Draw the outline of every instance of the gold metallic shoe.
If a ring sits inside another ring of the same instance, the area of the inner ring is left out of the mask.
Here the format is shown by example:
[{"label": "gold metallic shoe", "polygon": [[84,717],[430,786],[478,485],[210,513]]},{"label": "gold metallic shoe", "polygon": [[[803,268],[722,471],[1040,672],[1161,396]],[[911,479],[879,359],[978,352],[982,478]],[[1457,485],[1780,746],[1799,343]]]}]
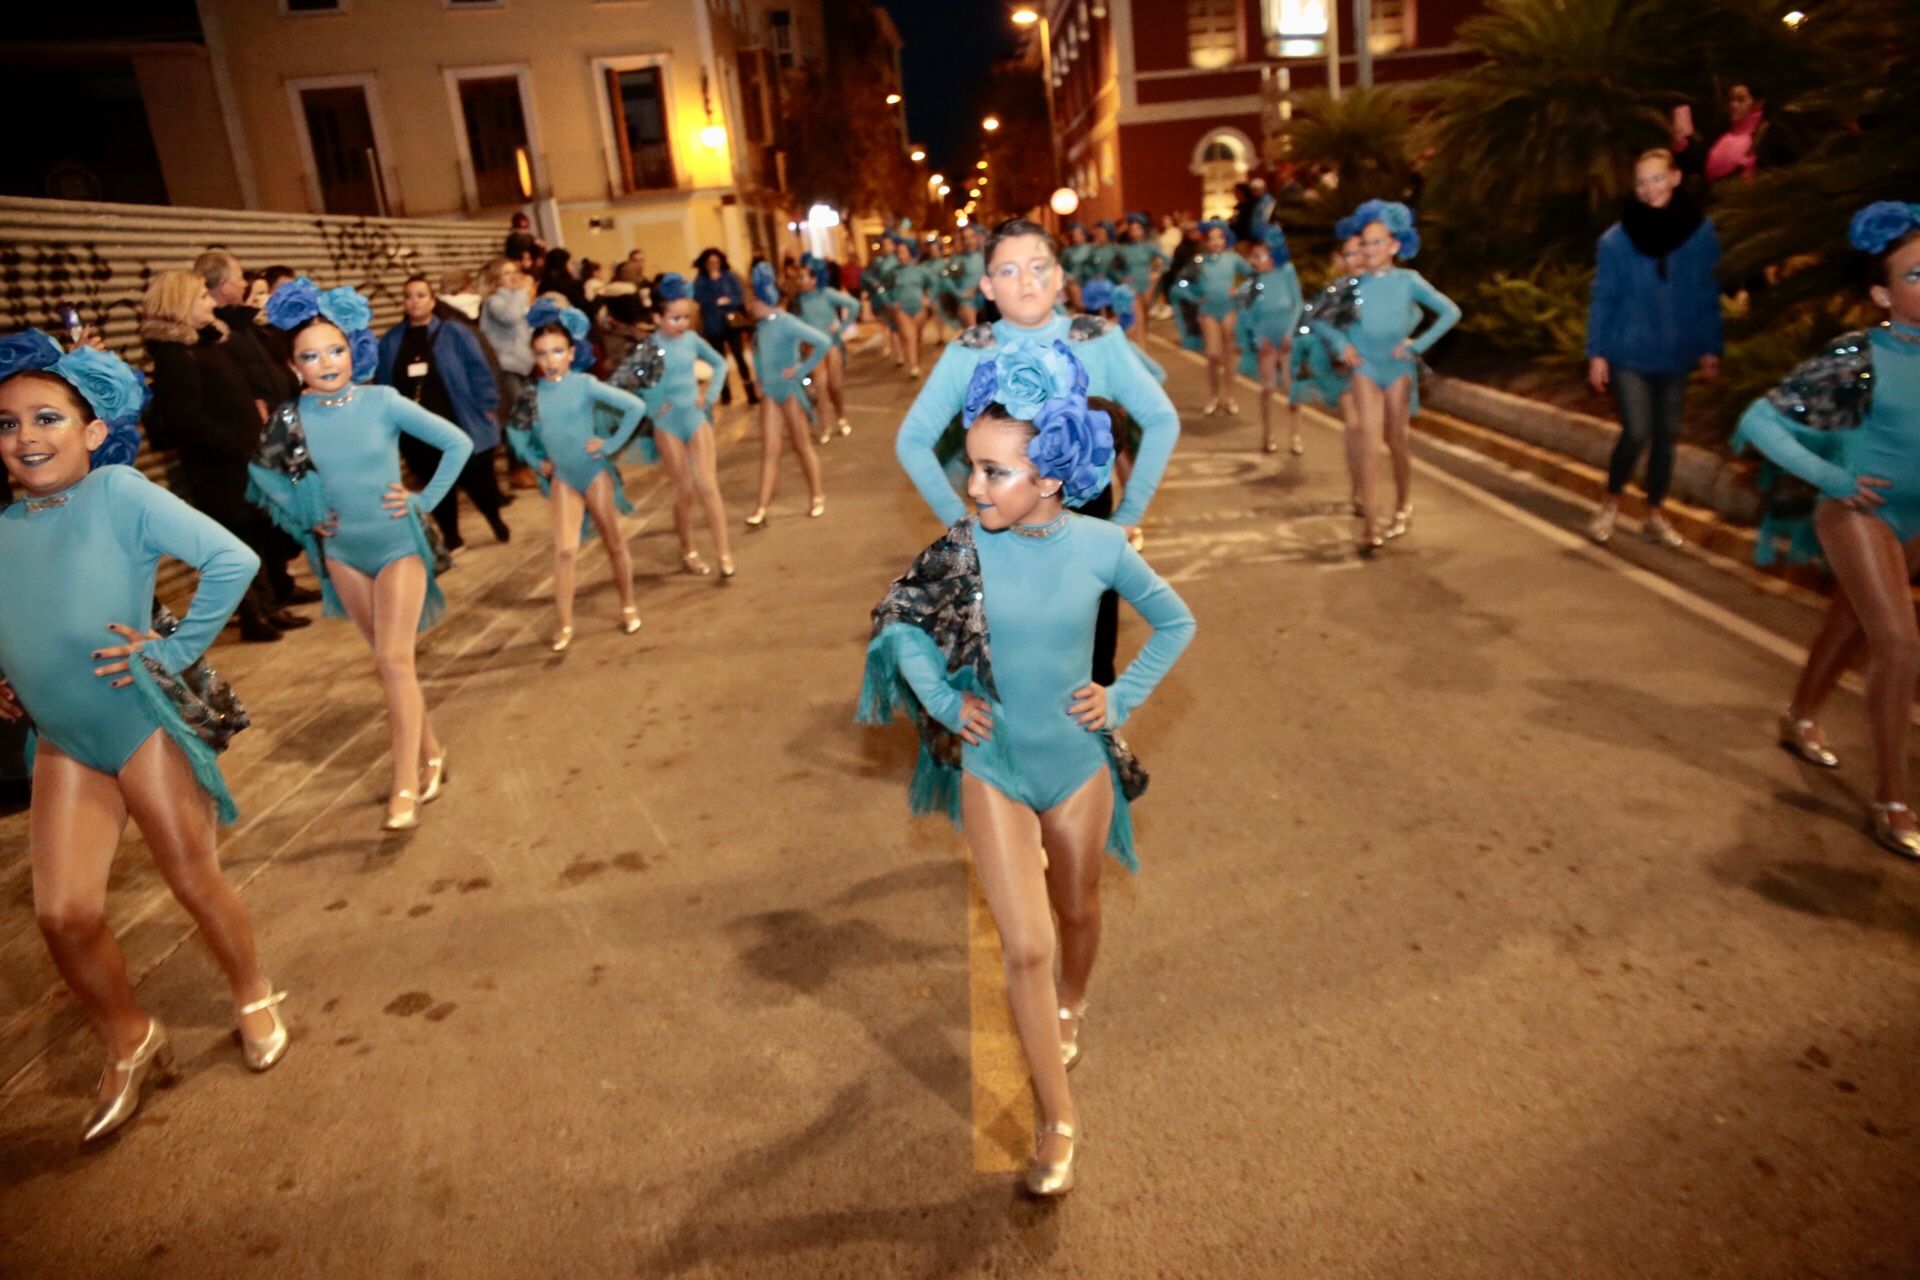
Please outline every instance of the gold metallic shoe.
[{"label": "gold metallic shoe", "polygon": [[1871,828],[1875,840],[1886,850],[1906,859],[1920,861],[1920,830],[1907,829],[1893,826],[1891,815],[1910,813],[1909,805],[1899,802],[1874,802],[1871,807],[1873,813]]},{"label": "gold metallic shoe", "polygon": [[719,577],[722,582],[735,576],[736,570],[734,562],[730,555],[723,555],[719,557],[720,571]]},{"label": "gold metallic shoe", "polygon": [[745,519],[745,524],[752,529],[759,529],[765,526],[768,514],[765,508],[758,508]]},{"label": "gold metallic shoe", "polygon": [[1408,503],[1405,507],[1397,509],[1382,536],[1384,540],[1390,540],[1403,536],[1409,532],[1413,510],[1412,504]]},{"label": "gold metallic shoe", "polygon": [[283,1058],[290,1043],[290,1034],[276,1007],[288,997],[286,991],[279,991],[241,1007],[237,1016],[243,1017],[260,1012],[267,1012],[273,1021],[274,1029],[268,1036],[258,1040],[250,1039],[236,1027],[236,1034],[240,1040],[248,1070],[258,1073],[267,1071]]},{"label": "gold metallic shoe", "polygon": [[818,518],[824,515],[826,505],[824,496],[812,498],[808,513],[810,518]]},{"label": "gold metallic shoe", "polygon": [[709,576],[712,571],[697,551],[688,551],[683,554],[683,571],[696,576]]},{"label": "gold metallic shoe", "polygon": [[426,779],[420,798],[420,803],[424,805],[432,802],[439,797],[450,777],[444,754],[428,758],[425,763]]},{"label": "gold metallic shoe", "polygon": [[1819,739],[1819,730],[1816,722],[1808,718],[1796,718],[1790,711],[1781,716],[1778,741],[1780,746],[1799,759],[1822,768],[1836,768],[1840,759]]},{"label": "gold metallic shoe", "polygon": [[853,427],[845,418],[839,418],[837,425],[839,434],[844,437],[852,435]]},{"label": "gold metallic shoe", "polygon": [[[1036,1156],[1024,1173],[1024,1185],[1029,1194],[1039,1197],[1052,1197],[1064,1195],[1074,1186],[1074,1161],[1077,1151],[1075,1125],[1065,1122],[1055,1122],[1045,1126],[1036,1137]],[[1073,1144],[1066,1159],[1057,1163],[1042,1162],[1037,1154],[1039,1146],[1049,1134],[1066,1137]]]},{"label": "gold metallic shoe", "polygon": [[624,634],[631,635],[637,633],[643,625],[637,606],[627,606],[622,609],[622,621],[619,627]]},{"label": "gold metallic shoe", "polygon": [[1080,1034],[1084,1024],[1086,1007],[1084,1001],[1078,1011],[1062,1006],[1058,1009],[1063,1066],[1070,1071],[1081,1059]]},{"label": "gold metallic shoe", "polygon": [[550,643],[550,651],[556,653],[564,652],[570,645],[573,634],[573,629],[570,625],[560,627]]},{"label": "gold metallic shoe", "polygon": [[1300,434],[1296,431],[1292,436],[1290,446],[1290,453],[1294,456],[1303,456],[1305,451],[1303,440]]},{"label": "gold metallic shoe", "polygon": [[90,1115],[80,1140],[83,1144],[97,1140],[115,1131],[133,1117],[141,1105],[144,1085],[150,1075],[160,1084],[170,1083],[175,1075],[173,1051],[167,1033],[158,1020],[150,1017],[148,1030],[141,1043],[129,1058],[111,1061],[106,1070],[124,1072],[124,1081],[114,1096],[100,1103]]},{"label": "gold metallic shoe", "polygon": [[384,831],[400,831],[416,829],[419,825],[419,805],[412,791],[403,789],[393,793],[393,798],[407,801],[407,807],[399,813],[389,812],[382,825]]}]

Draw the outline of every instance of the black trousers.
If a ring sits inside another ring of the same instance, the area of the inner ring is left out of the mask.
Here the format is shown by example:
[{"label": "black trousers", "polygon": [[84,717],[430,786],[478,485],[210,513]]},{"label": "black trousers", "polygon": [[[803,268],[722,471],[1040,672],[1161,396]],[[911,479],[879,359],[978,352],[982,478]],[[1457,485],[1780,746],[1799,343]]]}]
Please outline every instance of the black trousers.
[{"label": "black trousers", "polygon": [[[462,470],[454,487],[431,513],[449,550],[464,545],[459,530],[458,494],[464,491],[492,528],[500,527],[501,494],[495,471],[496,446],[483,449],[476,448]],[[402,432],[400,439],[400,450],[408,469],[423,486],[437,469],[441,453],[432,446]]]},{"label": "black trousers", "polygon": [[[1109,590],[1102,595],[1097,613],[1092,662],[1092,680],[1102,686],[1111,686],[1116,679],[1115,662],[1118,630],[1119,598],[1116,592]],[[1081,514],[1104,519],[1110,518],[1114,510],[1114,489],[1109,485],[1097,496],[1079,509]]]},{"label": "black trousers", "polygon": [[[730,351],[738,370],[740,384],[744,387],[749,404],[758,403],[758,395],[745,345],[745,331],[729,327],[724,335],[710,341],[724,356]],[[732,403],[733,380],[729,379],[728,384],[722,389],[721,404]]]}]

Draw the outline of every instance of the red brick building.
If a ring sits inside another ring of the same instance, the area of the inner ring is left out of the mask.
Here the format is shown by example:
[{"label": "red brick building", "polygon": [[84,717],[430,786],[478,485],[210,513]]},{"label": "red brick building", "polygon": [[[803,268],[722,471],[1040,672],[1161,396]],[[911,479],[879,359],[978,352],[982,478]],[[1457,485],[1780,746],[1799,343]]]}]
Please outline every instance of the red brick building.
[{"label": "red brick building", "polygon": [[[1081,194],[1080,219],[1117,218],[1132,210],[1220,215],[1231,209],[1233,184],[1261,165],[1262,110],[1283,83],[1296,92],[1326,87],[1327,5],[1337,3],[1343,86],[1353,85],[1359,72],[1353,37],[1354,0],[1047,0],[1053,101],[1063,179]],[[1466,65],[1470,57],[1454,42],[1458,25],[1483,7],[1479,0],[1367,0],[1372,74],[1375,83],[1417,81]]]}]

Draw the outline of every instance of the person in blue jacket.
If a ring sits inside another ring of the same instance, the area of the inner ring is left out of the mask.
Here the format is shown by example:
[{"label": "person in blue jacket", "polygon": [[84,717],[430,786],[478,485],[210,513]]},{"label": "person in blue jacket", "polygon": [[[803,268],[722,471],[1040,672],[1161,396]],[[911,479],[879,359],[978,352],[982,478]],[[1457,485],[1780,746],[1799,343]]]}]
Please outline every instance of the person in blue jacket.
[{"label": "person in blue jacket", "polygon": [[[759,397],[749,365],[746,349],[746,329],[735,322],[745,309],[745,291],[738,275],[731,270],[727,257],[720,249],[709,247],[695,260],[692,295],[700,315],[700,333],[710,345],[724,352],[731,352],[739,372],[749,405],[758,405]],[[732,403],[732,385],[727,382],[721,384],[721,405]]]},{"label": "person in blue jacket", "polygon": [[[1066,340],[1022,337],[989,351],[971,367],[963,410],[971,510],[920,556],[875,610],[858,716],[882,724],[902,708],[921,728],[922,749],[908,794],[915,812],[944,812],[962,828],[1001,940],[1008,998],[1039,1107],[1041,1127],[1023,1182],[1034,1196],[1058,1196],[1072,1188],[1077,1116],[1065,1073],[1082,1057],[1087,991],[1100,939],[1099,883],[1104,851],[1136,870],[1130,803],[1145,790],[1145,772],[1116,733],[1163,679],[1195,633],[1194,615],[1111,522],[1072,512],[1104,492],[1115,453],[1110,416],[1088,404],[1089,372]],[[1128,669],[1109,685],[1092,676],[1100,600],[1112,591],[1125,596],[1153,631]]]},{"label": "person in blue jacket", "polygon": [[[486,519],[496,541],[507,542],[511,533],[501,516],[501,496],[495,463],[501,439],[499,386],[473,329],[438,316],[435,288],[424,276],[414,275],[404,283],[402,300],[405,319],[381,336],[375,380],[460,427],[470,438],[474,448],[456,483]],[[423,482],[438,466],[438,452],[410,436],[401,436],[401,454],[411,472]],[[431,512],[450,551],[461,547],[457,496],[452,491]]]},{"label": "person in blue jacket", "polygon": [[1849,226],[1849,242],[1869,261],[1870,299],[1887,314],[1880,324],[1833,338],[1744,413],[1733,443],[1760,451],[1774,471],[1764,482],[1768,504],[1755,559],[1769,561],[1784,547],[1790,560],[1825,559],[1837,588],[1780,727],[1780,745],[1812,764],[1833,769],[1839,763],[1817,726],[1819,713],[1844,672],[1865,649],[1865,705],[1878,768],[1870,828],[1881,846],[1907,859],[1920,859],[1920,825],[1910,807],[1909,752],[1916,681],[1920,676],[1920,634],[1909,584],[1920,567],[1920,203],[1879,201],[1856,212]]},{"label": "person in blue jacket", "polygon": [[1688,379],[1696,367],[1706,381],[1717,377],[1723,348],[1718,272],[1719,248],[1714,226],[1682,186],[1682,174],[1668,150],[1643,152],[1634,165],[1634,196],[1624,205],[1621,218],[1599,239],[1588,321],[1589,382],[1597,393],[1613,392],[1623,428],[1610,459],[1606,497],[1588,529],[1589,537],[1602,545],[1610,539],[1617,519],[1618,501],[1643,452],[1650,448],[1645,484],[1649,513],[1642,530],[1648,540],[1674,548],[1683,541],[1662,512],[1672,475]]},{"label": "person in blue jacket", "polygon": [[[270,1068],[286,1052],[289,1037],[276,1008],[283,998],[260,973],[248,910],[219,869],[215,825],[237,817],[215,756],[248,721],[232,692],[199,662],[236,607],[258,568],[258,556],[236,536],[132,468],[147,391],[143,379],[116,356],[86,345],[65,353],[49,336],[33,330],[0,340],[0,461],[17,493],[0,518],[0,719],[34,721],[27,751],[33,781],[28,843],[34,911],[50,954],[110,1055],[81,1139],[92,1142],[124,1125],[138,1111],[146,1081],[172,1075],[174,1054],[165,1027],[142,1009],[104,911],[113,856],[129,816],[144,834],[153,860],[228,979],[246,1063],[255,1071]],[[199,573],[191,607],[179,623],[154,605],[155,576],[161,558],[180,559]]]}]

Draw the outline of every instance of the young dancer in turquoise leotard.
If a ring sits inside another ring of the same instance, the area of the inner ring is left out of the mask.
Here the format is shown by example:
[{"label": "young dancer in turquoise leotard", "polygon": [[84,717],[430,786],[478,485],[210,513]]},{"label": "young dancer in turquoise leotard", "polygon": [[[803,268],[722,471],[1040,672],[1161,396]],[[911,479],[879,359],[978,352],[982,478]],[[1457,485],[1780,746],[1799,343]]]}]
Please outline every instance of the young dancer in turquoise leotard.
[{"label": "young dancer in turquoise leotard", "polygon": [[1225,222],[1215,219],[1199,224],[1204,244],[1196,262],[1198,305],[1197,322],[1206,357],[1211,398],[1203,412],[1209,416],[1222,412],[1236,416],[1240,409],[1232,394],[1232,347],[1236,291],[1253,274],[1246,262],[1233,248],[1235,238]]},{"label": "young dancer in turquoise leotard", "polygon": [[[646,396],[655,426],[655,443],[675,487],[674,520],[685,571],[700,577],[713,574],[692,545],[692,507],[697,496],[714,541],[722,585],[735,574],[724,506],[717,480],[717,450],[711,410],[725,385],[727,370],[720,353],[691,329],[695,314],[688,283],[674,272],[660,278],[656,295],[661,302],[658,325],[646,342],[637,346],[614,376],[614,384],[630,391],[639,390],[635,370],[640,361],[659,361],[659,370]],[[712,372],[704,402],[697,382],[696,362],[706,363]]]},{"label": "young dancer in turquoise leotard", "polygon": [[[537,324],[531,337],[535,364],[530,423],[510,431],[517,453],[538,471],[552,504],[555,547],[555,603],[558,625],[549,648],[564,653],[572,639],[578,551],[583,535],[583,515],[597,531],[608,558],[621,608],[620,631],[631,636],[643,625],[635,602],[631,556],[619,526],[619,515],[631,512],[615,457],[634,436],[647,412],[645,401],[573,367],[590,322],[576,309],[564,308],[552,319]],[[605,436],[595,428],[598,409],[618,415],[616,427]]]},{"label": "young dancer in turquoise leotard", "polygon": [[1870,298],[1888,314],[1883,324],[1836,338],[1745,411],[1734,441],[1758,450],[1773,464],[1816,490],[1809,539],[1806,491],[1771,493],[1758,558],[1772,560],[1782,540],[1791,559],[1825,558],[1838,586],[1780,727],[1780,743],[1810,763],[1830,768],[1839,765],[1818,727],[1818,715],[1841,677],[1864,647],[1866,654],[1865,702],[1878,766],[1871,830],[1882,847],[1908,859],[1920,859],[1920,827],[1909,804],[1909,745],[1916,679],[1920,677],[1920,638],[1909,583],[1920,566],[1920,204],[1883,200],[1856,212],[1848,230],[1851,244],[1872,262]]},{"label": "young dancer in turquoise leotard", "polygon": [[[437,552],[422,514],[436,507],[453,486],[472,451],[472,439],[455,424],[420,407],[389,387],[356,385],[372,376],[377,359],[369,306],[348,286],[322,292],[303,276],[275,291],[266,308],[267,320],[290,335],[291,366],[305,388],[295,400],[278,407],[268,425],[260,457],[250,467],[250,495],[306,552],[322,583],[328,614],[350,616],[371,646],[388,702],[392,777],[384,829],[410,830],[419,824],[419,807],[439,797],[447,778],[446,759],[427,714],[414,660],[418,633],[436,620],[445,602],[436,580]],[[441,450],[440,464],[418,496],[407,491],[400,478],[398,440],[403,431]]]},{"label": "young dancer in turquoise leotard", "polygon": [[1159,276],[1168,263],[1167,255],[1152,234],[1150,217],[1142,211],[1128,214],[1122,226],[1123,238],[1118,248],[1118,261],[1139,303],[1138,322],[1130,335],[1144,347],[1149,330],[1151,303]]},{"label": "young dancer in turquoise leotard", "polygon": [[[1271,420],[1272,402],[1285,379],[1290,347],[1303,310],[1300,283],[1281,227],[1271,222],[1259,225],[1260,238],[1252,245],[1248,262],[1254,276],[1242,288],[1240,317],[1241,373],[1257,378],[1260,385],[1260,414],[1264,453],[1278,451]],[[1304,452],[1297,413],[1289,402],[1290,448],[1295,457]]]},{"label": "young dancer in turquoise leotard", "polygon": [[891,297],[895,320],[901,339],[909,378],[920,378],[920,354],[928,309],[927,300],[930,278],[925,265],[919,261],[919,248],[913,240],[902,237],[895,240],[893,248],[896,265],[891,284]]},{"label": "young dancer in turquoise leotard", "polygon": [[[943,809],[961,823],[1001,939],[1009,999],[1041,1112],[1042,1129],[1024,1183],[1034,1195],[1060,1195],[1072,1187],[1076,1114],[1065,1072],[1081,1055],[1081,1026],[1100,930],[1098,887],[1104,848],[1132,869],[1135,863],[1129,802],[1145,785],[1136,761],[1114,734],[1161,681],[1194,633],[1193,615],[1111,523],[1067,511],[1103,491],[1114,450],[1108,415],[1087,408],[1088,375],[1064,342],[1014,341],[975,365],[964,407],[973,517],[958,523],[921,557],[875,612],[861,718],[882,723],[901,705],[922,725],[924,746],[911,791],[916,810]],[[1124,595],[1153,627],[1152,639],[1109,689],[1092,678],[1096,616],[1108,590]],[[1055,915],[1059,922],[1060,978],[1054,979]]]},{"label": "young dancer in turquoise leotard", "polygon": [[[139,1108],[147,1079],[172,1073],[172,1049],[165,1028],[142,1010],[104,912],[110,868],[128,816],[138,825],[171,892],[189,912],[230,986],[245,1058],[252,1070],[265,1071],[284,1055],[289,1038],[275,1006],[283,999],[260,973],[248,911],[219,868],[215,824],[236,817],[215,754],[247,721],[228,689],[197,663],[232,613],[258,568],[258,557],[236,537],[133,469],[146,386],[118,357],[85,345],[67,354],[38,330],[0,340],[0,456],[18,496],[0,512],[0,720],[31,716],[35,729],[28,852],[36,917],[54,964],[83,1008],[110,1055],[81,1139],[94,1140],[122,1126]],[[181,560],[198,571],[197,587],[186,617],[164,636],[155,631],[155,571],[163,556]]]},{"label": "young dancer in turquoise leotard", "polygon": [[808,516],[818,518],[824,514],[825,502],[819,460],[808,429],[812,405],[802,382],[831,351],[832,338],[779,307],[781,295],[770,265],[761,262],[754,269],[748,300],[748,314],[755,320],[754,347],[756,371],[763,385],[761,470],[757,509],[745,519],[750,529],[764,528],[776,490],[784,437],[794,449],[810,492]]},{"label": "young dancer in turquoise leotard", "polygon": [[852,428],[845,415],[844,378],[846,347],[843,334],[859,317],[859,301],[831,284],[831,269],[826,263],[807,254],[795,268],[788,283],[793,311],[807,324],[832,337],[832,348],[820,366],[821,377],[816,380],[816,388],[823,392],[819,443],[824,445],[832,439],[836,425],[840,436],[851,435]]},{"label": "young dancer in turquoise leotard", "polygon": [[[1374,448],[1367,448],[1360,484],[1361,522],[1360,551],[1369,556],[1387,540],[1407,533],[1412,518],[1409,424],[1418,359],[1460,320],[1460,308],[1415,271],[1394,265],[1417,255],[1420,242],[1411,211],[1398,202],[1368,201],[1355,211],[1366,266],[1357,282],[1354,324],[1345,330],[1316,317],[1315,329],[1356,375],[1352,388],[1364,436],[1384,439],[1393,461],[1396,504],[1391,524],[1382,532],[1376,520],[1373,487]],[[1417,337],[1412,336],[1422,308],[1436,314],[1433,323]]]}]

